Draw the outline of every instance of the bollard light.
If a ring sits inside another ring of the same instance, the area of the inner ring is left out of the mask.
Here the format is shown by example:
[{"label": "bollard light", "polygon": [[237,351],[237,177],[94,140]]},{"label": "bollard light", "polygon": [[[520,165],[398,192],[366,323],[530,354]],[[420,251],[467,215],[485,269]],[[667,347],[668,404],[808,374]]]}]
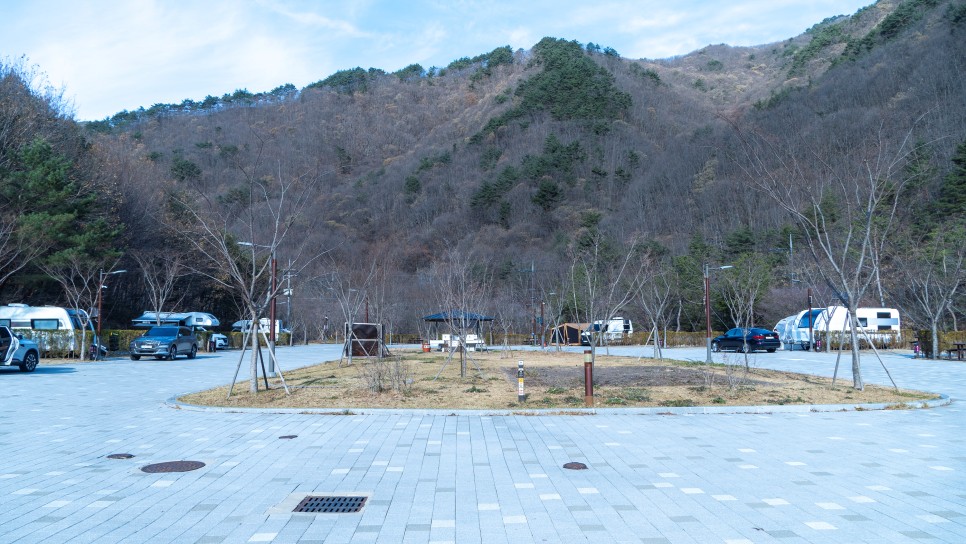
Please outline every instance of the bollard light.
[{"label": "bollard light", "polygon": [[584,350],[584,369],[585,391],[585,406],[589,407],[593,407],[594,403],[593,396],[593,352],[590,350]]},{"label": "bollard light", "polygon": [[525,402],[526,398],[524,386],[524,364],[522,360],[518,362],[518,402],[522,403]]}]

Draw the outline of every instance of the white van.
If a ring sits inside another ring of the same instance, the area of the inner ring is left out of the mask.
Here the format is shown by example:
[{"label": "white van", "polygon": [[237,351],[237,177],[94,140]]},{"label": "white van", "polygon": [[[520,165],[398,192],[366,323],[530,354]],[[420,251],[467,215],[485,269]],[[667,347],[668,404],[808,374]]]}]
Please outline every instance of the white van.
[{"label": "white van", "polygon": [[61,351],[68,355],[77,353],[77,344],[80,340],[80,330],[87,328],[88,342],[93,342],[95,333],[91,319],[85,311],[51,306],[41,306],[37,307],[19,303],[0,306],[0,326],[7,326],[16,332],[23,332],[38,343],[42,352]]}]

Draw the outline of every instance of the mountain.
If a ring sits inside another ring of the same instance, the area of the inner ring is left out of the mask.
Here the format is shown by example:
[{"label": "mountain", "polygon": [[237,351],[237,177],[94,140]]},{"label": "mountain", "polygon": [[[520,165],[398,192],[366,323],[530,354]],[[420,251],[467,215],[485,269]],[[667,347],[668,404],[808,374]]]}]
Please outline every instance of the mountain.
[{"label": "mountain", "polygon": [[416,64],[394,73],[360,68],[338,72],[300,90],[285,84],[268,93],[237,92],[223,97],[120,113],[107,120],[86,124],[87,136],[104,159],[104,172],[119,195],[118,219],[126,228],[116,247],[164,250],[172,244],[155,219],[166,215],[166,193],[189,190],[224,199],[245,179],[317,177],[321,185],[311,205],[320,224],[300,234],[317,248],[330,248],[326,262],[364,266],[366,255],[390,255],[396,285],[409,286],[403,300],[426,299],[424,275],[446,250],[457,249],[493,265],[501,282],[532,282],[541,280],[516,278],[521,270],[540,270],[547,278],[568,267],[567,247],[589,230],[618,241],[640,236],[672,255],[694,254],[696,243],[719,254],[735,250],[736,240],[752,237],[751,249],[763,254],[786,247],[792,221],[769,197],[749,187],[735,126],[781,135],[826,136],[830,145],[860,135],[913,133],[930,146],[937,173],[921,190],[927,196],[939,191],[957,145],[966,138],[966,4],[961,0],[882,0],[855,13],[831,18],[784,42],[751,47],[712,45],[680,57],[656,60],[623,58],[611,48],[546,37],[529,50],[502,48],[428,71]]}]

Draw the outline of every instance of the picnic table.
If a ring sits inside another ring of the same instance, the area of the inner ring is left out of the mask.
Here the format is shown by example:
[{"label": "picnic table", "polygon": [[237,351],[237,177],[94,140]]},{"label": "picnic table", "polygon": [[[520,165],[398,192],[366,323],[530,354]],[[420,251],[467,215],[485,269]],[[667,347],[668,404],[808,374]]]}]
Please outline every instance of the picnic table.
[{"label": "picnic table", "polygon": [[952,359],[954,352],[958,361],[964,359],[964,353],[966,353],[966,342],[953,342],[953,348],[948,349],[949,358]]}]

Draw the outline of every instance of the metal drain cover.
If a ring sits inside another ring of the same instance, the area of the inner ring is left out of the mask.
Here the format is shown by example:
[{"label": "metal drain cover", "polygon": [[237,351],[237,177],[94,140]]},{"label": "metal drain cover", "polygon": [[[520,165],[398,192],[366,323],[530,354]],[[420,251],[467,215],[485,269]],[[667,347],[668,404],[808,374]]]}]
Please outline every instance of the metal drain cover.
[{"label": "metal drain cover", "polygon": [[112,459],[129,459],[134,457],[134,455],[127,453],[118,453],[116,454],[111,454],[106,456],[107,458]]},{"label": "metal drain cover", "polygon": [[359,513],[367,501],[367,496],[307,496],[297,505],[293,512],[321,513]]},{"label": "metal drain cover", "polygon": [[162,473],[185,472],[196,470],[205,466],[205,463],[197,461],[176,461],[172,462],[166,462],[148,465],[141,468],[142,471],[146,473]]},{"label": "metal drain cover", "polygon": [[297,438],[298,435],[282,435],[284,436],[279,436],[279,439],[292,439]]},{"label": "metal drain cover", "polygon": [[567,469],[576,470],[584,470],[588,468],[584,463],[576,462],[569,462],[565,464],[564,463],[563,468]]}]

